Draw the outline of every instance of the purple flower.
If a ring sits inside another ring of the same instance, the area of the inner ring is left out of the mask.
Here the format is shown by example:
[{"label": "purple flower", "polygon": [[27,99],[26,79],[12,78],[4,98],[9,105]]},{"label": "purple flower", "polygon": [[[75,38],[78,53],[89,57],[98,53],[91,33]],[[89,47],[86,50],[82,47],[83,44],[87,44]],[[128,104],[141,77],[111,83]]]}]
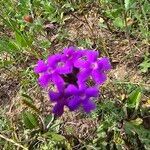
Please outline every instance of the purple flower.
[{"label": "purple flower", "polygon": [[82,106],[85,112],[89,113],[91,110],[95,109],[95,105],[91,99],[89,98],[93,97],[97,97],[98,95],[98,89],[96,87],[92,87],[88,88],[84,87],[77,88],[77,87],[73,85],[69,85],[66,89],[66,93],[71,94],[70,98],[69,96],[68,105],[69,109],[73,111],[77,109],[80,106]]},{"label": "purple flower", "polygon": [[64,62],[68,61],[66,62],[70,64],[71,65],[72,65],[74,60],[74,55],[76,51],[74,47],[68,47],[70,48],[65,48],[62,55],[62,61]]},{"label": "purple flower", "polygon": [[67,97],[63,91],[61,91],[57,90],[60,92],[49,91],[49,95],[51,102],[54,102],[55,104],[55,105],[52,111],[56,116],[61,116],[62,115],[64,110],[64,106],[67,105]]},{"label": "purple flower", "polygon": [[64,61],[62,61],[62,54],[57,54],[49,57],[47,63],[48,61],[48,66],[52,68],[53,72],[55,69],[55,73],[56,72],[59,74],[66,74],[72,72],[72,66],[68,64]]},{"label": "purple flower", "polygon": [[41,73],[46,71],[48,67],[46,63],[42,60],[39,60],[37,64],[34,69],[34,71],[36,74]]},{"label": "purple flower", "polygon": [[63,103],[64,99],[61,99],[61,101],[55,105],[52,111],[56,116],[61,116],[63,114],[64,110],[64,101]]},{"label": "purple flower", "polygon": [[[40,60],[37,64],[34,69],[35,73],[41,73],[39,78],[38,80],[39,84],[43,87],[47,87],[50,82],[54,82],[58,88],[62,88],[63,83],[63,79],[61,78],[60,74],[64,74],[69,73],[73,70],[72,69],[70,66],[66,66],[64,62],[61,62],[61,55],[59,54],[55,54],[57,55],[49,56],[47,61],[45,64],[45,62]],[[63,65],[64,63],[64,67]],[[61,83],[61,87],[60,85]],[[58,85],[60,86],[57,86]]]},{"label": "purple flower", "polygon": [[59,116],[63,113],[63,111],[65,104],[72,112],[81,106],[82,106],[85,112],[89,113],[91,110],[95,109],[95,105],[93,101],[90,99],[93,97],[97,97],[98,95],[98,89],[95,87],[86,88],[86,87],[77,88],[75,85],[71,85],[71,83],[65,90],[64,92],[57,92],[51,91],[49,92],[49,96],[51,101],[56,103],[54,108],[53,109],[53,113],[54,113]]},{"label": "purple flower", "polygon": [[57,92],[49,91],[49,96],[51,101],[56,103],[53,109],[53,113],[58,116],[61,116],[62,115],[64,110],[64,106],[67,105],[67,100],[63,92]]},{"label": "purple flower", "polygon": [[[55,105],[53,109],[53,113],[58,116],[62,115],[64,110],[64,106],[66,106],[72,111],[76,110],[80,107],[82,107],[84,111],[88,113],[92,111],[92,110],[96,108],[94,101],[94,98],[98,97],[98,93],[99,93],[98,89],[99,85],[105,82],[106,80],[106,71],[110,70],[111,69],[111,65],[108,58],[104,57],[105,58],[98,58],[99,54],[98,55],[98,51],[88,50],[80,50],[73,47],[68,47],[70,48],[65,48],[62,53],[58,53],[54,55],[47,57],[49,58],[45,61],[41,60],[38,61],[36,66],[34,68],[34,72],[39,75],[38,81],[41,86],[44,87],[55,86],[55,90],[51,90],[49,91],[49,95],[51,102],[55,103]],[[87,82],[90,77],[95,83],[95,85],[90,86],[87,86]]]},{"label": "purple flower", "polygon": [[111,66],[108,58],[106,58],[98,59],[98,52],[96,51],[90,51],[90,50],[85,52],[85,56],[80,58],[79,59],[75,61],[75,67],[80,68],[81,70],[78,75],[79,82],[80,80],[81,82],[87,80],[89,76],[91,76],[93,80],[94,80],[96,84],[102,84],[106,81],[107,77],[106,76],[105,71],[107,71],[111,69]]},{"label": "purple flower", "polygon": [[51,74],[48,74],[47,72],[45,73],[44,73],[41,75],[40,76],[38,79],[38,83],[43,87],[47,87],[49,82],[51,82]]},{"label": "purple flower", "polygon": [[65,104],[67,107],[68,103],[68,98],[70,95],[70,93],[67,93],[64,89],[62,90],[58,89],[58,91],[51,91],[50,89],[49,94],[49,95],[51,102],[54,102],[55,104],[54,108],[53,109],[53,113],[58,116],[61,116],[63,112]]},{"label": "purple flower", "polygon": [[74,65],[75,67],[80,68],[89,68],[92,64],[90,63],[93,63],[97,61],[98,56],[98,52],[97,51],[87,50],[82,50],[82,55],[79,59],[75,60]]}]

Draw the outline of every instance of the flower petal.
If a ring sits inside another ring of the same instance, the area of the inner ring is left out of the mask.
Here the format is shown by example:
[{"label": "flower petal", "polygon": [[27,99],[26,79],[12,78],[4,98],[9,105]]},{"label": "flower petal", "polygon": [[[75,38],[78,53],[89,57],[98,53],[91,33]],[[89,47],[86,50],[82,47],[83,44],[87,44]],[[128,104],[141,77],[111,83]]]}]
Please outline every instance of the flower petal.
[{"label": "flower petal", "polygon": [[51,101],[53,102],[58,101],[60,97],[60,93],[52,91],[49,91],[49,96]]},{"label": "flower petal", "polygon": [[106,71],[110,70],[111,68],[112,70],[112,66],[111,66],[109,58],[105,57],[103,59],[102,57],[99,61],[98,59],[98,64],[99,70]]},{"label": "flower petal", "polygon": [[66,48],[63,50],[63,53],[68,56],[71,56],[75,51],[75,47],[71,46]]},{"label": "flower petal", "polygon": [[65,90],[66,94],[69,95],[77,95],[79,91],[77,87],[75,85],[71,84],[69,84]]},{"label": "flower petal", "polygon": [[48,86],[48,84],[51,80],[51,75],[46,73],[45,73],[39,77],[38,81],[41,86],[44,87]]},{"label": "flower petal", "polygon": [[80,105],[80,101],[79,97],[75,96],[73,96],[70,100],[69,98],[68,105],[67,103],[68,108],[72,111],[76,110]]},{"label": "flower petal", "polygon": [[49,56],[47,60],[48,65],[53,68],[54,68],[58,65],[57,64],[61,59],[61,54],[54,54],[56,55]]},{"label": "flower petal", "polygon": [[56,70],[59,74],[68,74],[72,72],[72,66],[66,64],[63,66],[57,67]]},{"label": "flower petal", "polygon": [[59,103],[55,104],[55,106],[53,108],[52,112],[57,116],[61,116],[63,114],[64,110],[64,104],[60,103]]},{"label": "flower petal", "polygon": [[97,60],[99,54],[98,51],[91,50],[87,50],[86,54],[87,56],[88,61],[93,62]]},{"label": "flower petal", "polygon": [[81,58],[85,55],[85,51],[83,50],[77,50],[74,52],[73,61],[75,62],[77,60]]},{"label": "flower petal", "polygon": [[90,64],[87,60],[84,60],[80,58],[78,59],[74,62],[74,66],[77,68],[89,68]]},{"label": "flower petal", "polygon": [[37,64],[34,68],[34,72],[38,74],[39,73],[41,73],[46,71],[48,67],[47,66],[43,60],[39,60]]},{"label": "flower petal", "polygon": [[82,103],[84,111],[87,113],[89,113],[96,108],[96,107],[95,103],[90,100],[86,100],[88,101],[85,101]]},{"label": "flower petal", "polygon": [[87,97],[97,97],[99,92],[98,90],[99,89],[95,87],[91,87],[87,89],[86,88],[86,92],[85,90]]},{"label": "flower petal", "polygon": [[80,80],[82,82],[88,79],[88,78],[91,74],[91,69],[83,69],[85,70],[81,70],[78,74],[77,77],[80,83]]},{"label": "flower petal", "polygon": [[92,73],[92,77],[96,84],[102,84],[106,81],[107,77],[104,72],[100,72],[97,70],[93,70]]},{"label": "flower petal", "polygon": [[58,90],[59,91],[63,91],[64,89],[65,84],[63,79],[57,74],[56,73],[52,75],[52,80],[53,82],[56,86]]}]

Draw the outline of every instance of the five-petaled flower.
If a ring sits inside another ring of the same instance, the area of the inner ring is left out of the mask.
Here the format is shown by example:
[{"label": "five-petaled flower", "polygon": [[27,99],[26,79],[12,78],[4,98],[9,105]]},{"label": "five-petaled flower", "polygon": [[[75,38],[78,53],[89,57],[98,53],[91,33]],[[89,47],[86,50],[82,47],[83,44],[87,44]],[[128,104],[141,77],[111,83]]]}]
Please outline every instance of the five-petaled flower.
[{"label": "five-petaled flower", "polygon": [[[107,57],[99,58],[98,57],[99,54],[98,51],[92,50],[83,50],[77,49],[73,47],[67,47],[69,48],[65,48],[63,52],[48,57],[47,61],[41,60],[40,59],[34,69],[34,72],[39,75],[38,81],[41,86],[45,88],[45,87],[49,87],[53,85],[55,85],[55,90],[49,90],[49,95],[51,102],[52,102],[56,103],[53,109],[53,113],[58,116],[62,115],[64,111],[64,106],[68,107],[70,111],[74,111],[78,109],[80,107],[82,107],[84,111],[88,113],[92,111],[92,110],[96,108],[94,101],[94,98],[97,98],[99,94],[99,86],[105,82],[106,80],[106,71],[110,70],[111,69],[111,65],[109,60]],[[94,85],[90,85],[90,80],[94,80]]]}]

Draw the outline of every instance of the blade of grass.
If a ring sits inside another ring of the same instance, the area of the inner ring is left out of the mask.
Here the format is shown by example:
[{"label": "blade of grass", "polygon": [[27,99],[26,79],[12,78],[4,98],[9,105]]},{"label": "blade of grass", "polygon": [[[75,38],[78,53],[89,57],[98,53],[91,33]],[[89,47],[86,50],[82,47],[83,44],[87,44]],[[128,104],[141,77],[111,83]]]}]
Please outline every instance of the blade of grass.
[{"label": "blade of grass", "polygon": [[8,138],[1,134],[0,133],[0,138],[4,139],[5,140],[14,144],[15,146],[20,147],[25,150],[27,150],[29,149],[20,144],[11,139]]}]

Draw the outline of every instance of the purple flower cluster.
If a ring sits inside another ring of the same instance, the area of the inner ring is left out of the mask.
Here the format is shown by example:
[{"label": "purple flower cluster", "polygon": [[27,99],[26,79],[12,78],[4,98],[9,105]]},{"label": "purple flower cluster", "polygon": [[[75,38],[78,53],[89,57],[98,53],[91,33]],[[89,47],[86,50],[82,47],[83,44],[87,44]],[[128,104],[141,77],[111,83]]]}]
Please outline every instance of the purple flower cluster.
[{"label": "purple flower cluster", "polygon": [[51,86],[54,85],[54,90],[49,89],[49,96],[51,101],[56,103],[53,109],[53,113],[58,116],[62,115],[64,110],[64,106],[68,106],[69,110],[73,111],[77,109],[81,106],[82,106],[83,110],[88,113],[96,107],[94,101],[93,103],[93,99],[94,97],[98,97],[99,91],[99,86],[105,82],[107,77],[106,76],[106,71],[110,70],[111,69],[111,65],[109,59],[105,57],[101,58],[98,58],[98,51],[92,50],[83,50],[77,49],[73,47],[63,49],[63,53],[59,53],[48,57],[47,61],[39,60],[34,68],[34,72],[39,75],[38,81],[41,86],[45,88],[53,87]]}]

